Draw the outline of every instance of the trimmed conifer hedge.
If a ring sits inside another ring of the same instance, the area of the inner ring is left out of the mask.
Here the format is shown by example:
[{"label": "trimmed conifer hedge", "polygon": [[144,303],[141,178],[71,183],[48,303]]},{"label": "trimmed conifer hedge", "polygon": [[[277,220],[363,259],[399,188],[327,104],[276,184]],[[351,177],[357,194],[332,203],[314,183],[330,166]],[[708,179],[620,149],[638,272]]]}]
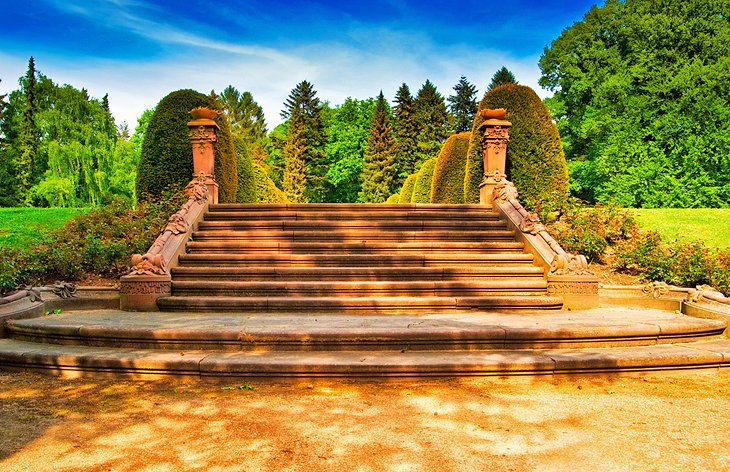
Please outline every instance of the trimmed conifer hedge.
[{"label": "trimmed conifer hedge", "polygon": [[412,203],[431,203],[431,193],[433,173],[436,163],[436,158],[431,158],[422,164],[421,168],[416,174],[416,179],[414,185],[413,193],[411,199]]},{"label": "trimmed conifer hedge", "polygon": [[451,136],[446,140],[437,158],[433,174],[431,196],[431,203],[454,204],[464,203],[464,179],[470,136],[470,132],[463,132]]},{"label": "trimmed conifer hedge", "polygon": [[412,174],[407,177],[401,190],[400,195],[399,203],[411,203],[411,199],[412,197],[416,179],[418,174]]},{"label": "trimmed conifer hedge", "polygon": [[[168,189],[180,190],[192,179],[193,170],[192,151],[187,123],[192,120],[190,110],[197,107],[217,108],[210,96],[188,89],[184,89],[170,93],[159,102],[149,122],[143,143],[141,155],[137,170],[136,193],[140,201],[156,200]],[[219,186],[219,202],[235,202],[238,183],[238,168],[228,123],[222,114],[215,119],[219,127],[217,141],[215,147],[215,176]]]},{"label": "trimmed conifer hedge", "polygon": [[268,175],[265,169],[256,163],[251,163],[252,171],[253,191],[252,198],[247,202],[256,203],[290,203],[283,191],[276,187],[273,181]]},{"label": "trimmed conifer hedge", "polygon": [[400,194],[396,193],[397,194],[390,195],[389,198],[383,203],[390,204],[398,204],[400,201]]},{"label": "trimmed conifer hedge", "polygon": [[[507,112],[506,119],[512,123],[508,148],[506,170],[508,178],[513,181],[520,195],[520,201],[528,208],[545,212],[559,210],[565,206],[568,196],[568,176],[566,162],[558,130],[547,109],[535,92],[527,86],[515,84],[505,84],[486,93],[479,106],[479,110],[486,109],[506,108]],[[479,203],[479,185],[483,176],[483,163],[481,143],[482,134],[477,130],[484,120],[478,113],[474,120],[467,158],[466,174],[464,181],[465,203]]]}]

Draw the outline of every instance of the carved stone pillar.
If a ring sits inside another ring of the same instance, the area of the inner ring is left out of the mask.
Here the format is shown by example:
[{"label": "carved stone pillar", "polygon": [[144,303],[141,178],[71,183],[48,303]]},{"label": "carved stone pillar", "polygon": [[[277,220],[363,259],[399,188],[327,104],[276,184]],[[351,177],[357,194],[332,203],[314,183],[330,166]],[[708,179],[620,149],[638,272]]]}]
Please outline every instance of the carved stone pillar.
[{"label": "carved stone pillar", "polygon": [[210,193],[211,198],[210,203],[218,203],[218,185],[215,180],[214,167],[214,159],[215,143],[217,140],[217,131],[219,127],[214,120],[218,113],[217,111],[206,108],[196,108],[190,111],[194,119],[187,124],[190,129],[190,139],[192,147],[194,168],[193,178],[203,177]]},{"label": "carved stone pillar", "polygon": [[506,113],[504,109],[492,110],[487,109],[480,112],[486,119],[479,128],[482,138],[481,142],[483,151],[484,177],[480,185],[480,203],[486,205],[491,205],[493,192],[494,188],[498,182],[506,178],[506,161],[507,145],[509,141],[509,129],[513,123],[504,120]]}]

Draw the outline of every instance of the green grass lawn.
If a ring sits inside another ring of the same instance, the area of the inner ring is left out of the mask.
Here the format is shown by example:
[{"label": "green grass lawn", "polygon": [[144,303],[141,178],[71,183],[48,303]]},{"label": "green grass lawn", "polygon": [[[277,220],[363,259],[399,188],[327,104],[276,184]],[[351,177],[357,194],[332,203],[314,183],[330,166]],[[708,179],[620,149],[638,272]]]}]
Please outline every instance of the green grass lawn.
[{"label": "green grass lawn", "polygon": [[690,242],[698,240],[704,241],[708,247],[730,248],[730,209],[636,209],[635,212],[639,223],[645,228],[657,231],[669,240],[678,240],[682,242]]},{"label": "green grass lawn", "polygon": [[27,248],[41,241],[43,235],[50,230],[62,227],[66,221],[73,217],[88,211],[88,209],[70,208],[0,208],[0,247],[10,247]]}]

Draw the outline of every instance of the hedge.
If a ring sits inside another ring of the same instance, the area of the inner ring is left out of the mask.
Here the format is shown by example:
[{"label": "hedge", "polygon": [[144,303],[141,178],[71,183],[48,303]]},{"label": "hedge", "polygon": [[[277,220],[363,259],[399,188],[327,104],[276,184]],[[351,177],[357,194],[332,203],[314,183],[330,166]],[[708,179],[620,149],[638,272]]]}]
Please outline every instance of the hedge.
[{"label": "hedge", "polygon": [[411,199],[412,197],[416,179],[418,174],[410,174],[406,179],[400,193],[399,203],[411,203]]},{"label": "hedge", "polygon": [[433,173],[436,163],[436,158],[431,158],[422,164],[421,169],[417,172],[411,201],[413,203],[431,203],[431,193]]},{"label": "hedge", "polygon": [[449,137],[444,144],[437,158],[433,174],[431,194],[431,203],[456,204],[464,203],[464,182],[467,153],[469,145],[470,136],[470,132],[463,132]]},{"label": "hedge", "polygon": [[[210,97],[193,90],[185,89],[170,93],[159,102],[149,122],[142,146],[141,155],[137,170],[136,191],[139,201],[157,200],[166,190],[181,190],[192,178],[193,170],[192,151],[187,123],[192,120],[190,110],[197,107],[215,108],[215,103]],[[218,137],[215,148],[215,169],[216,179],[219,185],[219,202],[235,202],[238,183],[238,170],[229,125],[222,114],[215,119],[219,126]]]},{"label": "hedge", "polygon": [[[505,108],[507,112],[506,119],[512,123],[507,154],[506,172],[509,179],[514,182],[520,194],[520,200],[527,207],[544,213],[562,209],[565,205],[568,197],[568,176],[566,162],[558,130],[547,109],[535,92],[527,86],[515,84],[505,84],[486,93],[479,106],[479,110],[485,109]],[[482,133],[477,128],[483,123],[483,119],[478,112],[474,120],[467,158],[466,173],[464,183],[465,199],[467,203],[477,203],[479,199],[479,184],[483,176],[483,162],[481,144]]]}]

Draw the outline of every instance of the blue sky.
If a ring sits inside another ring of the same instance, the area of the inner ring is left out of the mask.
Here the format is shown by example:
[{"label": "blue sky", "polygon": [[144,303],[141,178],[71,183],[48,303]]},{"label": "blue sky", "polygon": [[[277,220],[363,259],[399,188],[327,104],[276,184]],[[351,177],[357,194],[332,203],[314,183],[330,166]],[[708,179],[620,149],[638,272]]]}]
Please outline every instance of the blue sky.
[{"label": "blue sky", "polygon": [[306,79],[313,83],[320,98],[336,106],[349,96],[360,99],[377,95],[381,89],[391,101],[400,83],[406,82],[414,95],[427,78],[432,81],[446,98],[462,74],[478,87],[480,98],[494,72],[504,65],[514,72],[519,82],[533,87],[542,96],[548,94],[536,85],[540,74],[537,62],[543,49],[568,26],[581,19],[596,1],[586,0],[515,0],[501,4],[482,0],[453,2],[380,0],[376,1],[251,1],[41,0],[9,1],[3,6],[4,20],[0,35],[0,93],[17,88],[17,79],[24,74],[29,56],[35,56],[37,68],[56,82],[87,88],[97,99],[109,92],[110,107],[118,123],[125,119],[132,128],[141,112],[154,106],[165,94],[180,88],[192,88],[206,93],[213,89],[220,91],[230,83],[241,91],[249,90],[265,111],[269,128],[280,122],[279,113],[287,94],[299,82]]}]

